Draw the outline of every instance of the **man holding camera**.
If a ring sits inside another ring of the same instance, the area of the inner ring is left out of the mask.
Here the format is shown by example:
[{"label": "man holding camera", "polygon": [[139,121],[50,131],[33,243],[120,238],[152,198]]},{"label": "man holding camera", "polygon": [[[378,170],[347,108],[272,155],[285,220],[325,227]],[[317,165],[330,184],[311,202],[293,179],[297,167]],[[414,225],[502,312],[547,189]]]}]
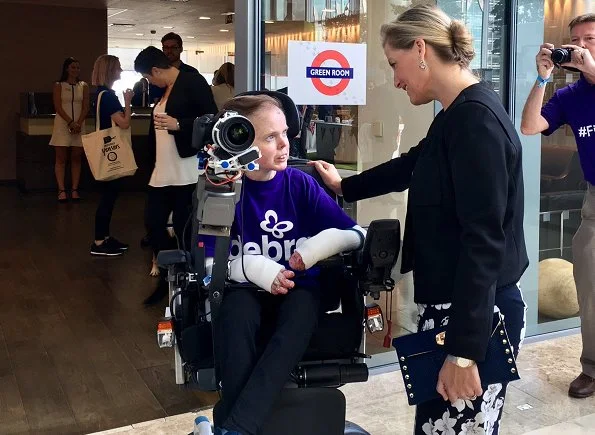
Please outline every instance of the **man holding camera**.
[{"label": "man holding camera", "polygon": [[[581,358],[582,372],[570,385],[568,395],[577,398],[585,398],[595,394],[595,59],[595,12],[575,17],[570,23],[571,45],[563,45],[561,50],[548,43],[542,44],[536,58],[538,76],[525,105],[522,116],[521,132],[526,135],[541,133],[548,136],[567,123],[574,133],[581,165],[588,187],[581,212],[582,222],[573,239],[574,278],[576,285],[580,312],[583,349]],[[580,71],[581,75],[578,81],[556,91],[547,103],[542,107],[546,86],[555,65]]]}]

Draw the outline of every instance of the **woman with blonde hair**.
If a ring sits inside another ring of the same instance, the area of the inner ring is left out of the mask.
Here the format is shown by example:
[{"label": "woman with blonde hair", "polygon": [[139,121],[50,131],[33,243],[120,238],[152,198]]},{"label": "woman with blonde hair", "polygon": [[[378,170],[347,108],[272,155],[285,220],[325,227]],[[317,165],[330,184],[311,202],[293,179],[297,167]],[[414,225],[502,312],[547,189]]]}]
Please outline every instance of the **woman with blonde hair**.
[{"label": "woman with blonde hair", "polygon": [[[131,115],[131,100],[134,94],[129,88],[124,93],[125,108],[121,105],[112,87],[115,81],[119,80],[122,71],[119,59],[112,55],[100,55],[95,62],[92,75],[92,84],[98,87],[95,102],[95,107],[99,106],[99,117],[96,122],[101,130],[109,128],[114,124],[123,129],[130,129]],[[90,251],[91,255],[102,256],[118,256],[128,249],[128,245],[119,241],[110,235],[110,224],[114,206],[120,190],[121,178],[115,180],[100,182],[101,196],[95,216],[95,236]]]},{"label": "woman with blonde hair", "polygon": [[52,135],[49,144],[53,146],[56,154],[55,163],[55,174],[58,187],[58,202],[67,202],[68,196],[65,187],[65,168],[70,148],[71,184],[70,196],[73,201],[81,200],[78,190],[81,170],[81,156],[83,151],[81,135],[84,131],[84,122],[89,109],[89,88],[87,84],[79,79],[80,71],[80,62],[71,56],[64,61],[60,78],[54,85],[53,92],[53,102],[56,113]]},{"label": "woman with blonde hair", "polygon": [[234,96],[235,92],[234,88],[235,84],[234,79],[234,72],[235,68],[233,63],[226,62],[217,70],[213,79],[213,83],[212,90],[215,102],[219,111],[223,105],[223,104]]},{"label": "woman with blonde hair", "polygon": [[474,56],[472,37],[463,24],[450,18],[435,6],[413,7],[381,29],[384,53],[393,71],[395,87],[406,92],[413,106],[438,101],[442,108],[433,121],[425,138],[405,154],[360,174],[342,180],[334,166],[322,161],[313,162],[329,187],[349,202],[410,189],[402,254],[402,273],[413,271],[415,299],[419,309],[418,331],[447,326],[444,346],[448,355],[441,368],[435,390],[442,397],[417,405],[414,434],[450,433],[498,434],[507,384],[486,385],[481,381],[476,363],[485,359],[496,310],[505,317],[510,343],[516,356],[524,334],[525,306],[518,283],[528,264],[523,228],[523,211],[524,203],[521,143],[514,127],[496,94],[472,73],[470,63]]}]

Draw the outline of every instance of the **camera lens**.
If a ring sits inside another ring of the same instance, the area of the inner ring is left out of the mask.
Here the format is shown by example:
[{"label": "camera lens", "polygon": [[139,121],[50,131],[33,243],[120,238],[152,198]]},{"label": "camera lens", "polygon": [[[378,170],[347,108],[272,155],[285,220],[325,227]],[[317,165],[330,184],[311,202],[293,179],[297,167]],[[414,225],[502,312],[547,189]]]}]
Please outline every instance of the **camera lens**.
[{"label": "camera lens", "polygon": [[571,62],[571,49],[561,48],[556,48],[552,50],[551,57],[551,58],[554,64],[559,65],[563,63]]},{"label": "camera lens", "polygon": [[228,131],[228,139],[232,144],[237,145],[241,145],[245,143],[249,137],[249,133],[246,127],[243,124],[239,123],[238,124],[231,126]]},{"label": "camera lens", "polygon": [[233,155],[241,153],[247,150],[253,143],[255,135],[254,128],[248,119],[241,116],[232,116],[224,121],[219,134],[220,141],[220,145],[224,150]]}]

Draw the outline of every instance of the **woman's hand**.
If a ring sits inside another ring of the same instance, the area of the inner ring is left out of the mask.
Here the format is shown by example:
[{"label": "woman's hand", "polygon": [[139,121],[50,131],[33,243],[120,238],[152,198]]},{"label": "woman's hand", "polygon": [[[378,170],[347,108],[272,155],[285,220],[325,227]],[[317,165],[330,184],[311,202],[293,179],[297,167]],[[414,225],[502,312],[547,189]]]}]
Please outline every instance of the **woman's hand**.
[{"label": "woman's hand", "polygon": [[176,131],[179,130],[178,123],[177,119],[170,116],[164,113],[155,113],[154,121],[156,129]]},{"label": "woman's hand", "polygon": [[134,94],[134,92],[130,89],[126,89],[123,93],[125,105],[126,106],[130,107],[132,98],[133,98]]},{"label": "woman's hand", "polygon": [[278,274],[271,286],[271,294],[276,295],[283,295],[288,293],[296,284],[291,280],[295,275],[294,271],[286,270],[281,270]]},{"label": "woman's hand", "polygon": [[294,270],[300,271],[304,271],[306,268],[302,257],[300,253],[296,251],[295,250],[289,261],[289,263],[290,267]]},{"label": "woman's hand", "polygon": [[328,188],[330,188],[334,193],[338,195],[342,195],[341,181],[342,179],[337,170],[335,166],[319,159],[318,161],[314,161],[308,162],[309,165],[314,166],[321,176],[322,179]]},{"label": "woman's hand", "polygon": [[76,122],[71,122],[73,123],[69,124],[69,130],[70,134],[80,134],[81,132],[81,126]]},{"label": "woman's hand", "polygon": [[549,43],[545,43],[540,46],[540,49],[536,57],[536,64],[538,75],[543,79],[548,79],[551,75],[554,68],[554,64],[551,58],[552,50],[554,49],[554,45]]},{"label": "woman's hand", "polygon": [[436,389],[445,401],[449,401],[454,404],[458,399],[469,400],[473,400],[484,393],[483,392],[477,366],[476,364],[466,368],[462,368],[451,362],[446,360],[441,369]]}]

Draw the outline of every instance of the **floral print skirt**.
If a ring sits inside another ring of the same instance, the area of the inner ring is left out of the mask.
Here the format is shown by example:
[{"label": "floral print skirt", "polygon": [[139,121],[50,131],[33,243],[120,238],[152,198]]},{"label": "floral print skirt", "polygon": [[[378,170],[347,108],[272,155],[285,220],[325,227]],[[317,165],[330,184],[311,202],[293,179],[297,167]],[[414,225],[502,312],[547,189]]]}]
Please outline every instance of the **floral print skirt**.
[{"label": "floral print skirt", "polygon": [[[484,388],[483,395],[474,400],[459,400],[452,405],[441,398],[418,405],[416,411],[414,435],[498,435],[506,391],[507,384],[492,384]],[[496,310],[499,310],[505,319],[507,332],[516,357],[524,337],[526,305],[523,300],[519,284],[515,284],[498,290],[496,296]],[[418,330],[421,331],[447,325],[448,323],[451,304],[432,305],[418,304]]]}]

